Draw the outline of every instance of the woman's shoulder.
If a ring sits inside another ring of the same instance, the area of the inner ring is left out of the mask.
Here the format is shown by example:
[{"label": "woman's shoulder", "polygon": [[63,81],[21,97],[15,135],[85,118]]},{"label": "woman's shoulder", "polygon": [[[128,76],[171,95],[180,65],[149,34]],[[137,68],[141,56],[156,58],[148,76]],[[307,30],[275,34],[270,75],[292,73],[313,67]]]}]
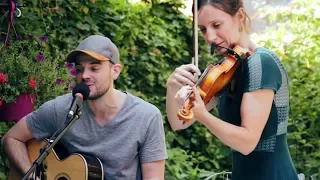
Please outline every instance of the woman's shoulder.
[{"label": "woman's shoulder", "polygon": [[259,47],[255,49],[252,55],[248,58],[247,62],[249,67],[249,71],[251,69],[255,69],[255,70],[268,68],[269,70],[276,69],[274,70],[279,70],[282,65],[282,64],[278,55],[273,51],[269,49],[263,47]]},{"label": "woman's shoulder", "polygon": [[252,55],[248,58],[249,62],[251,61],[249,60],[262,59],[260,60],[265,60],[272,59],[277,61],[278,59],[279,61],[279,57],[273,50],[263,47],[257,47],[254,51]]},{"label": "woman's shoulder", "polygon": [[282,73],[283,69],[280,61],[276,54],[272,51],[268,49],[259,47],[255,49],[253,54],[249,57],[245,66],[245,70],[244,75],[246,76],[247,82],[246,90],[244,91],[251,91],[257,89],[267,88],[271,88],[275,90],[276,91],[280,88],[282,81]]}]

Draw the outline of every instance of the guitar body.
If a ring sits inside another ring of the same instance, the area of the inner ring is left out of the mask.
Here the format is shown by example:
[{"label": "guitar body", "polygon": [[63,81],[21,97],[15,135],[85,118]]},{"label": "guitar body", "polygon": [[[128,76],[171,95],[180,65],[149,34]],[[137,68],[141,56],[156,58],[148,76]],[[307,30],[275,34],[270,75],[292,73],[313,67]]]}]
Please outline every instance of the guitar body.
[{"label": "guitar body", "polygon": [[[101,162],[98,158],[81,154],[74,153],[76,154],[67,155],[66,150],[62,145],[58,142],[49,154],[46,159],[47,165],[47,170],[46,172],[47,180],[103,180],[104,176],[103,170],[103,166]],[[45,145],[46,141],[30,140],[27,144],[27,149],[31,164],[37,159],[40,153],[40,149]],[[9,175],[8,180],[21,180],[22,178],[14,167],[11,167]]]}]

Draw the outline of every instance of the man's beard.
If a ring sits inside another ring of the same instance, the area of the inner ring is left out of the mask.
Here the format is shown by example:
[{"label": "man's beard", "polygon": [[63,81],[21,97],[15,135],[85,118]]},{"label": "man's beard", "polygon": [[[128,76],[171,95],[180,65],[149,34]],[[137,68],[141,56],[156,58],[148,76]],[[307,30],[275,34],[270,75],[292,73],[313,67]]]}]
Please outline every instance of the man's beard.
[{"label": "man's beard", "polygon": [[93,101],[97,100],[103,96],[108,92],[109,88],[104,89],[106,90],[101,90],[101,92],[99,88],[97,88],[97,93],[92,96],[90,96],[89,95],[88,100],[93,100]]}]

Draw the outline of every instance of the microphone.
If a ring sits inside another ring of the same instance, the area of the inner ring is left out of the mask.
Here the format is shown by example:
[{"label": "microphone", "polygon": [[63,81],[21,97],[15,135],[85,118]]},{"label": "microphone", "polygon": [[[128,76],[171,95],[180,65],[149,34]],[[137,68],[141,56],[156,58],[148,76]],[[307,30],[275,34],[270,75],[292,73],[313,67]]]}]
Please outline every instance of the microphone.
[{"label": "microphone", "polygon": [[85,101],[89,97],[90,91],[89,87],[83,82],[81,83],[76,85],[72,91],[72,93],[73,97],[74,97],[71,105],[70,110],[68,114],[68,119],[73,117],[78,111],[84,100]]},{"label": "microphone", "polygon": [[211,45],[211,52],[210,52],[212,56],[214,54],[214,50],[215,50],[217,45],[215,45],[217,44],[213,42]]},{"label": "microphone", "polygon": [[234,55],[238,58],[240,59],[241,58],[233,49],[225,47],[218,45],[217,44],[213,42],[211,45],[211,54],[213,54],[215,49],[218,47],[226,49],[229,54]]}]

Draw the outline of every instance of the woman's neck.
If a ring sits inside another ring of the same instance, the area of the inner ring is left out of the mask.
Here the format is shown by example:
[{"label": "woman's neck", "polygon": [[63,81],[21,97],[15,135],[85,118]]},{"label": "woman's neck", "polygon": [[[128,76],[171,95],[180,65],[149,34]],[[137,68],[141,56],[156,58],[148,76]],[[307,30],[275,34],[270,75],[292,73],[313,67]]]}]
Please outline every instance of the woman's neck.
[{"label": "woman's neck", "polygon": [[248,50],[253,52],[253,51],[259,46],[252,42],[252,41],[249,34],[245,33],[242,33],[242,34],[238,43],[238,44],[240,47],[248,49]]}]

